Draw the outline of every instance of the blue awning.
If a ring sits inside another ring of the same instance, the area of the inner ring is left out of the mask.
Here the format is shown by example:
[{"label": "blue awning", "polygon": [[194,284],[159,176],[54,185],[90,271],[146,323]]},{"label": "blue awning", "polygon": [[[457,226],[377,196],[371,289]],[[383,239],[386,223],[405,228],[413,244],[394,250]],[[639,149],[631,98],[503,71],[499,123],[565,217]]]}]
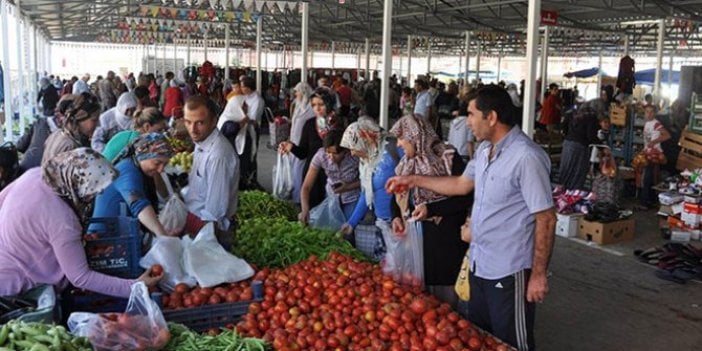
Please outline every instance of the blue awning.
[{"label": "blue awning", "polygon": [[597,75],[600,71],[598,67],[592,67],[592,68],[575,71],[569,72],[564,74],[564,77],[571,78],[575,77],[576,78],[586,78],[591,77]]},{"label": "blue awning", "polygon": [[[649,85],[653,85],[655,81],[655,69],[649,69],[635,72],[635,78],[636,84]],[[671,70],[663,69],[661,71],[661,83],[666,85],[669,80],[669,74],[671,74]],[[679,84],[680,78],[680,71],[672,71],[672,84]]]}]

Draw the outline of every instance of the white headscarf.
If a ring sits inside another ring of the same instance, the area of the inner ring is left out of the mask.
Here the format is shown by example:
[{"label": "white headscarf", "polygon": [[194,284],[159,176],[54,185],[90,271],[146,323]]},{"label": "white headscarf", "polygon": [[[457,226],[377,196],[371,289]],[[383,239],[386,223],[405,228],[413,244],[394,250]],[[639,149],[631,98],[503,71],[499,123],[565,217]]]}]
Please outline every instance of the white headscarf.
[{"label": "white headscarf", "polygon": [[122,130],[127,130],[132,128],[133,122],[130,116],[127,115],[127,110],[137,108],[137,99],[134,93],[128,92],[124,92],[119,98],[116,104],[115,109],[115,113],[116,121],[119,126]]},{"label": "white headscarf", "polygon": [[352,123],[348,126],[343,135],[340,146],[350,150],[355,150],[364,152],[366,156],[359,159],[359,175],[362,189],[365,191],[365,196],[367,204],[370,208],[373,208],[373,203],[374,195],[372,183],[372,178],[374,171],[381,159],[383,142],[383,135],[379,126],[371,118],[361,118],[356,122]]},{"label": "white headscarf", "polygon": [[290,141],[298,146],[302,135],[302,130],[305,123],[309,119],[314,117],[314,113],[309,102],[309,98],[313,92],[307,83],[301,82],[295,86],[294,91],[298,92],[302,92],[302,100],[297,100],[295,104],[295,108],[293,112],[291,127]]},{"label": "white headscarf", "polygon": [[511,99],[514,106],[517,107],[521,107],[522,105],[521,101],[520,101],[518,93],[516,84],[512,83],[510,83],[506,88],[507,91]]}]

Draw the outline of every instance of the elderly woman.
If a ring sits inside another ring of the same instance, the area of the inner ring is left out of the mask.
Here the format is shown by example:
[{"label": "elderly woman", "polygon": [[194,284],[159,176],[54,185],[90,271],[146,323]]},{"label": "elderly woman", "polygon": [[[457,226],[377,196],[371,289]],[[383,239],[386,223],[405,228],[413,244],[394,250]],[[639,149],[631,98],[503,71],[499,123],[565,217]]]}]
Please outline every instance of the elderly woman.
[{"label": "elderly woman", "polygon": [[167,120],[156,107],[148,107],[142,110],[138,110],[134,115],[134,130],[127,130],[119,132],[113,137],[109,141],[102,152],[103,156],[111,162],[117,157],[128,144],[143,134],[150,133],[160,133],[167,129]]},{"label": "elderly woman", "polygon": [[[78,288],[118,297],[128,298],[133,280],[112,277],[89,270],[82,242],[83,222],[87,217],[85,212],[95,196],[106,188],[116,176],[116,172],[102,156],[89,148],[77,148],[50,159],[40,168],[31,169],[0,193],[0,282],[0,297],[19,294],[43,284],[50,284],[62,289],[70,283]],[[137,279],[152,287],[161,277],[150,277],[151,271],[147,271]]]},{"label": "elderly woman", "polygon": [[[373,209],[377,222],[384,222],[388,228],[392,218],[391,203],[393,196],[384,190],[384,186],[388,179],[395,175],[395,169],[400,159],[404,154],[402,150],[398,148],[396,140],[392,138],[386,138],[377,124],[371,118],[360,118],[357,122],[351,123],[344,133],[341,143],[342,147],[349,149],[352,155],[359,158],[359,167],[361,190],[360,198],[352,215],[342,227],[341,230],[344,235],[349,235],[365,216],[369,208]],[[376,223],[382,227],[382,223]]]},{"label": "elderly woman", "polygon": [[[312,110],[309,99],[312,91],[308,84],[304,82],[300,82],[294,87],[295,99],[293,107],[291,123],[291,128],[289,141],[295,145],[300,145],[302,138],[302,131],[304,126],[307,121],[315,117],[314,111]],[[304,175],[305,163],[302,158],[294,157],[292,161],[293,190],[292,195],[293,202],[300,203],[300,191]]]},{"label": "elderly woman", "polygon": [[[411,218],[417,221],[417,230],[422,233],[424,260],[424,277],[427,290],[442,300],[455,306],[457,302],[457,297],[453,289],[464,256],[468,247],[461,239],[460,227],[465,221],[468,210],[472,205],[472,197],[461,196],[445,197],[425,189],[414,188],[407,192],[395,194],[396,202],[393,206],[393,216],[392,227],[395,235],[404,236],[406,232],[406,225],[415,225],[407,220]],[[396,169],[396,174],[402,176],[408,175],[441,176],[462,174],[465,166],[453,149],[448,149],[439,139],[427,121],[414,115],[408,115],[397,121],[389,132],[398,138],[398,144],[405,152]]]},{"label": "elderly woman", "polygon": [[96,97],[89,93],[83,93],[74,97],[70,105],[66,108],[62,123],[62,129],[54,131],[47,139],[45,144],[44,153],[42,157],[42,165],[55,156],[61,153],[81,147],[86,147],[90,146],[90,138],[93,134],[98,123],[98,119],[100,115],[100,105]]},{"label": "elderly woman", "polygon": [[128,210],[127,216],[137,217],[142,224],[156,235],[169,235],[158,220],[154,206],[158,202],[153,193],[149,196],[146,185],[147,181],[160,175],[174,153],[165,136],[157,133],[148,133],[137,138],[118,156],[114,163],[116,169],[119,173],[119,177],[102,192],[96,199],[93,217],[112,217],[121,215],[120,208],[124,203]]},{"label": "elderly woman", "polygon": [[133,123],[132,116],[137,108],[137,97],[132,93],[124,93],[119,98],[116,106],[104,112],[100,117],[100,125],[96,129],[92,137],[91,145],[94,150],[101,152],[104,150],[105,146],[113,136],[122,131],[132,129]]}]

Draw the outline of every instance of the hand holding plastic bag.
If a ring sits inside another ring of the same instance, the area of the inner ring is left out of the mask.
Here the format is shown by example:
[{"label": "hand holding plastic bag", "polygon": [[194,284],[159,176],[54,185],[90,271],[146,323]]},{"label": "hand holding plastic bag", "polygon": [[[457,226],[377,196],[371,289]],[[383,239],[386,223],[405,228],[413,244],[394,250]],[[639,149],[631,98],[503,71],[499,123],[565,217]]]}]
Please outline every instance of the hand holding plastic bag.
[{"label": "hand holding plastic bag", "polygon": [[88,338],[96,351],[131,351],[158,350],[164,347],[170,339],[170,335],[166,322],[160,309],[151,299],[146,285],[141,281],[133,285],[126,311],[122,314],[98,314],[79,312],[71,314],[67,323],[70,331],[74,335]]},{"label": "hand holding plastic bag", "polygon": [[182,239],[184,252],[183,257],[183,266],[186,273],[196,279],[198,284],[203,288],[215,286],[227,282],[235,282],[247,279],[253,276],[254,272],[247,262],[233,255],[225,250],[217,241],[214,230],[214,224],[210,222],[201,229],[196,238],[192,240],[187,236]]},{"label": "hand holding plastic bag", "polygon": [[162,173],[161,176],[169,193],[169,198],[161,211],[160,211],[158,219],[163,226],[167,233],[181,233],[185,227],[188,210],[184,203],[173,190],[169,178]]},{"label": "hand holding plastic bag", "polygon": [[294,185],[293,184],[292,169],[291,165],[293,156],[289,154],[279,154],[277,156],[277,163],[273,170],[273,195],[277,198],[285,200],[291,198]]},{"label": "hand holding plastic bag", "polygon": [[401,283],[416,286],[421,286],[424,282],[423,245],[421,234],[421,222],[407,221],[405,228],[406,232],[404,236],[399,236],[393,233],[391,227],[386,223],[376,223],[381,229],[386,246],[386,253],[382,264],[384,272],[392,276],[397,281]]},{"label": "hand holding plastic bag", "polygon": [[183,267],[183,246],[180,238],[172,237],[157,237],[154,242],[151,248],[144,257],[142,257],[139,263],[141,267],[147,269],[155,264],[160,264],[164,269],[164,275],[158,285],[165,291],[172,291],[178,283],[184,283],[192,287],[198,282],[193,277],[187,274]]},{"label": "hand holding plastic bag", "polygon": [[310,226],[317,228],[339,231],[341,227],[345,222],[345,216],[343,211],[341,208],[339,197],[335,195],[327,195],[323,202],[312,209],[309,214],[309,222]]}]

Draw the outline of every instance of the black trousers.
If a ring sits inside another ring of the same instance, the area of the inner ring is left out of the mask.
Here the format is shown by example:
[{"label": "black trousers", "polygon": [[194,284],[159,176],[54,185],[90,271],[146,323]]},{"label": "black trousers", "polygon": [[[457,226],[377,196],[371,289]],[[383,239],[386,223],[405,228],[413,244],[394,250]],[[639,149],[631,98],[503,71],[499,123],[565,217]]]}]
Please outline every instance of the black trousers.
[{"label": "black trousers", "polygon": [[521,351],[529,350],[533,351],[535,347],[533,330],[535,313],[535,304],[526,301],[526,287],[530,274],[530,270],[523,270],[511,275],[495,280],[490,280],[477,277],[471,273],[470,282],[471,297],[468,303],[468,318],[474,324]]}]

